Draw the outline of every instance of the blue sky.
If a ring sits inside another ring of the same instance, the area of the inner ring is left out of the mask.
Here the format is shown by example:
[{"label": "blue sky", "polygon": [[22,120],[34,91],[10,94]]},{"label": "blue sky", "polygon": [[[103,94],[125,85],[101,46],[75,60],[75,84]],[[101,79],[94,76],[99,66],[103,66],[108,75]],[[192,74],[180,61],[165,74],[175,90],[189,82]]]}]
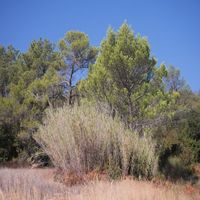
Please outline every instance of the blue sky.
[{"label": "blue sky", "polygon": [[101,0],[97,1],[93,0],[19,0],[0,0],[0,44],[7,46],[7,45],[12,44],[18,49],[25,51],[30,43],[33,39],[46,38],[54,42],[56,42],[63,37],[66,32],[70,30],[77,30],[82,31],[88,34],[92,45],[99,46],[101,40],[105,37],[108,26],[112,26],[116,30],[126,20],[131,25],[135,32],[147,37],[151,47],[152,55],[156,57],[159,63],[171,64],[181,69],[182,74],[194,91],[200,90],[200,11],[200,0]]}]

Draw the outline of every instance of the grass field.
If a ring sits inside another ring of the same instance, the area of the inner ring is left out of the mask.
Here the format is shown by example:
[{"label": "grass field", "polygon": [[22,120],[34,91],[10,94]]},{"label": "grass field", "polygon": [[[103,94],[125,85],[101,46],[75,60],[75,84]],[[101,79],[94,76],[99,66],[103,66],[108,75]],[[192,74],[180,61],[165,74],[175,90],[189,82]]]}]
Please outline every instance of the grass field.
[{"label": "grass field", "polygon": [[200,193],[197,191],[188,187],[179,185],[167,184],[164,185],[146,181],[139,181],[127,179],[116,181],[111,182],[107,181],[90,181],[89,183],[70,187],[54,181],[54,169],[12,169],[2,168],[0,171],[0,200],[68,200],[123,200],[190,200],[196,200],[200,199]]}]

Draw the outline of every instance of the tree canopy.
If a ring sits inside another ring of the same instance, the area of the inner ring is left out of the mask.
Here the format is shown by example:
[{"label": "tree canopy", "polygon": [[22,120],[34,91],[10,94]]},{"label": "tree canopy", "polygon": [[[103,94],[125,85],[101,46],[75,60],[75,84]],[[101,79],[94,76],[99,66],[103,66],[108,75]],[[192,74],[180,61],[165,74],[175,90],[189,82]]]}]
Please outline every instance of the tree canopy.
[{"label": "tree canopy", "polygon": [[[156,67],[156,58],[151,57],[150,48],[147,40],[140,36],[136,36],[126,22],[124,23],[116,33],[111,29],[109,29],[106,38],[101,45],[99,55],[95,64],[90,69],[89,74],[87,79],[81,82],[79,87],[83,94],[88,97],[93,98],[98,101],[107,103],[110,107],[110,109],[118,112],[120,116],[127,125],[135,129],[138,123],[143,126],[148,119],[157,118],[156,123],[162,119],[162,114],[168,112],[169,116],[169,109],[174,102],[177,94],[172,94],[165,92],[165,86],[163,81],[163,77],[167,77],[167,71],[164,65]],[[152,124],[152,119],[148,124],[148,125]]]}]

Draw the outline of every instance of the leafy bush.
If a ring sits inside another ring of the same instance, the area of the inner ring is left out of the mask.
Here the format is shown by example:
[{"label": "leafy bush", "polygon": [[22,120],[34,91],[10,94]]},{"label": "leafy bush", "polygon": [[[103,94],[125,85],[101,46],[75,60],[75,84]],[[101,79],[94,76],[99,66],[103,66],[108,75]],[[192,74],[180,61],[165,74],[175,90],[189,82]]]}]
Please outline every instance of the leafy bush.
[{"label": "leafy bush", "polygon": [[71,107],[67,106],[54,110],[50,108],[47,112],[47,116],[35,137],[36,140],[41,146],[51,159],[54,165],[68,171],[68,172],[85,173],[97,169],[104,170],[108,169],[110,176],[116,178],[115,170],[117,175],[124,174],[129,174],[139,176],[144,176],[150,178],[153,174],[157,161],[155,150],[155,146],[151,138],[145,136],[141,137],[137,135],[137,134],[125,129],[118,119],[113,119],[107,115],[99,112],[97,108],[85,106],[77,106]]},{"label": "leafy bush", "polygon": [[162,145],[159,162],[160,171],[167,177],[171,179],[177,179],[181,178],[188,179],[187,175],[188,176],[191,174],[196,163],[200,161],[200,117],[199,113],[194,111],[189,110],[184,113],[177,113],[175,118],[171,119],[176,123],[171,124],[165,132],[160,134],[162,136],[160,142],[161,140]]},{"label": "leafy bush", "polygon": [[192,168],[189,166],[184,164],[184,163],[181,157],[174,156],[170,156],[167,160],[167,162],[165,166],[164,174],[167,175],[167,179],[168,178],[175,181],[181,179],[179,178],[187,180],[188,178],[192,173]]}]

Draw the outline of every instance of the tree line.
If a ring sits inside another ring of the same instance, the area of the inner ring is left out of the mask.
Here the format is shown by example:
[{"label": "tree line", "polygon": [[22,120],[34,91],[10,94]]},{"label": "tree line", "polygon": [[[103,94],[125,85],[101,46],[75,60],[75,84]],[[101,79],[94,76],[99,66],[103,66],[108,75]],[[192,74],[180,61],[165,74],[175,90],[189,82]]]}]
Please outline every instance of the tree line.
[{"label": "tree line", "polygon": [[[157,147],[159,152],[159,163],[160,171],[166,174],[175,167],[185,167],[186,170],[191,171],[194,164],[200,162],[200,95],[192,91],[187,83],[181,76],[180,70],[172,66],[158,65],[155,57],[152,56],[149,44],[146,38],[136,35],[126,22],[118,30],[108,29],[106,37],[101,43],[100,47],[95,47],[90,45],[88,36],[84,33],[76,31],[67,32],[65,36],[56,45],[45,39],[34,40],[30,45],[26,52],[21,52],[10,46],[6,47],[0,46],[0,162],[6,162],[14,159],[21,162],[31,158],[41,151],[40,147],[33,138],[43,120],[46,111],[49,107],[54,108],[61,107],[65,104],[72,106],[75,104],[95,104],[113,118],[118,117],[124,125],[126,129],[132,130],[141,137],[147,130],[158,143]],[[87,76],[82,77],[83,72],[87,72]]]}]

